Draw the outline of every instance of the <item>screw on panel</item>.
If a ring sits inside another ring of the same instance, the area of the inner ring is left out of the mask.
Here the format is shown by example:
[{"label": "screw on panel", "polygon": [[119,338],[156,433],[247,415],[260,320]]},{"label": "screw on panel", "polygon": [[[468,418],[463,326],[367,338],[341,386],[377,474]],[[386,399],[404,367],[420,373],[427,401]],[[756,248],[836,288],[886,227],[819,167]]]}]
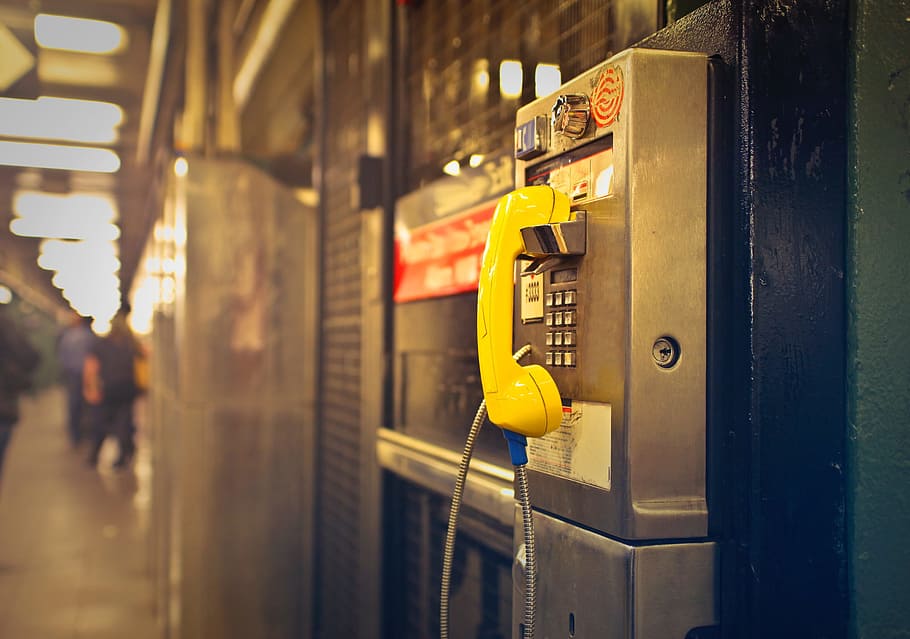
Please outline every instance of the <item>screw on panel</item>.
[{"label": "screw on panel", "polygon": [[659,367],[667,369],[672,368],[678,362],[680,354],[680,348],[675,339],[665,336],[656,340],[652,348],[652,356],[655,362]]}]

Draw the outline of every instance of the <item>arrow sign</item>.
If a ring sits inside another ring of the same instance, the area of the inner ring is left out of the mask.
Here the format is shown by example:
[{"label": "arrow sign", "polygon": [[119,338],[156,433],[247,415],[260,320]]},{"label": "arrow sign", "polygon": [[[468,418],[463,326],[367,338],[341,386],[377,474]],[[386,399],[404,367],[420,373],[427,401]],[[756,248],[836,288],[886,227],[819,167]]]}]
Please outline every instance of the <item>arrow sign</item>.
[{"label": "arrow sign", "polygon": [[34,67],[35,58],[29,51],[6,26],[0,24],[0,93],[4,92],[19,80]]}]

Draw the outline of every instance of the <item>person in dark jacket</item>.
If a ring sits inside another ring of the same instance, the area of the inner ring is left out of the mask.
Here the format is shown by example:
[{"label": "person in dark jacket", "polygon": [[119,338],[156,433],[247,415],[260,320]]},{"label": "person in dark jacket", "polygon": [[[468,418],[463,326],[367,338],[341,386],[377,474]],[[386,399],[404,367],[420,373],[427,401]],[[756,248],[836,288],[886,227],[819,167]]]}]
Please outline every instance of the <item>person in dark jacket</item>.
[{"label": "person in dark jacket", "polygon": [[139,346],[127,323],[127,311],[121,310],[112,320],[110,334],[96,340],[85,361],[84,374],[84,397],[94,408],[94,428],[88,461],[91,466],[96,466],[102,445],[108,436],[116,437],[119,444],[119,455],[114,464],[114,468],[122,468],[129,464],[135,451],[133,439],[133,403],[139,392],[135,382],[135,360],[139,352]]},{"label": "person in dark jacket", "polygon": [[9,314],[8,306],[0,305],[0,474],[2,474],[2,467],[6,449],[10,441],[13,429],[19,419],[19,396],[32,387],[32,375],[37,367],[40,357]]}]

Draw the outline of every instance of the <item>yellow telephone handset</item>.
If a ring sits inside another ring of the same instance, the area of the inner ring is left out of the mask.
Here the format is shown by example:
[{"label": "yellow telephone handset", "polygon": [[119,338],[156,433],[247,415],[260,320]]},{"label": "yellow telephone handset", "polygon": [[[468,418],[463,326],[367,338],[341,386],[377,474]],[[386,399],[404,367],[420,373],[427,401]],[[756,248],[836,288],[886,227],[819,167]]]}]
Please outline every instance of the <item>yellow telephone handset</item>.
[{"label": "yellow telephone handset", "polygon": [[477,335],[481,379],[490,421],[504,429],[527,436],[539,437],[558,428],[562,418],[561,398],[552,376],[540,365],[521,366],[512,359],[513,277],[515,260],[524,250],[521,232],[523,227],[566,222],[570,216],[570,203],[567,196],[547,186],[522,187],[506,195],[497,204],[482,261],[478,290]]}]

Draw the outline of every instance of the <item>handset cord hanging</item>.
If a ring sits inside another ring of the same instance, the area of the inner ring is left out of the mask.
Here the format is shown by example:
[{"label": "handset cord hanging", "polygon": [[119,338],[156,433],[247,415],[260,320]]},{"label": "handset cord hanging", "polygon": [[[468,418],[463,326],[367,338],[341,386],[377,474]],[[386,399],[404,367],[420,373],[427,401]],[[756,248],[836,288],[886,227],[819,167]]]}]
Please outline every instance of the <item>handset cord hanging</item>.
[{"label": "handset cord hanging", "polygon": [[[457,522],[467,475],[474,448],[475,441],[486,416],[486,401],[481,401],[467,437],[454,488],[449,516],[443,556],[440,602],[440,639],[449,639],[449,601]],[[524,528],[526,558],[525,581],[525,631],[522,639],[533,639],[534,609],[536,582],[536,572],[534,552],[534,539],[526,472],[524,465],[515,465],[515,473],[518,484],[518,495],[521,505]],[[530,345],[525,345],[512,355],[517,362],[531,350]]]}]

